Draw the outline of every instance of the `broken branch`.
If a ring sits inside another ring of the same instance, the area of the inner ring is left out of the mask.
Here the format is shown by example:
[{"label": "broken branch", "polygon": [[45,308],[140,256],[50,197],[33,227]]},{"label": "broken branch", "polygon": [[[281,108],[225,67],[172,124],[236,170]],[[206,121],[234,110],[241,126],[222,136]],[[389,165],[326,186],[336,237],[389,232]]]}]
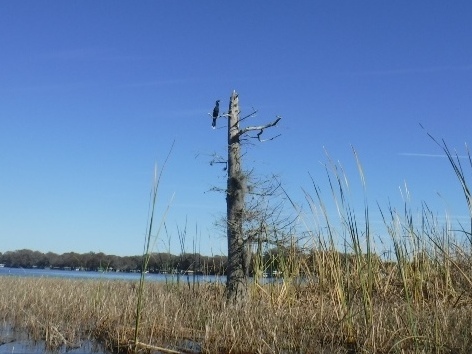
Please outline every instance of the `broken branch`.
[{"label": "broken branch", "polygon": [[240,136],[250,131],[254,131],[257,130],[261,131],[258,135],[262,134],[263,130],[277,125],[277,124],[281,119],[281,117],[277,116],[276,120],[272,122],[262,126],[250,126],[240,130],[239,133]]}]

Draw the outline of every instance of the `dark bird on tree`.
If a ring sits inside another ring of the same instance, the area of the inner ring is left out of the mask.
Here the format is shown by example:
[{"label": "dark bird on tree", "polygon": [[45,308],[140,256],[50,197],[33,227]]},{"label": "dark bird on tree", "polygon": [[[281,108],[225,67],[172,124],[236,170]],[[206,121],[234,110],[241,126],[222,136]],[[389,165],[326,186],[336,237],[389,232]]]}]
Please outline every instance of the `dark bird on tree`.
[{"label": "dark bird on tree", "polygon": [[212,114],[213,119],[212,124],[213,130],[216,126],[216,119],[218,118],[219,114],[219,104],[220,100],[217,100],[215,104],[215,106],[213,110],[213,116]]}]

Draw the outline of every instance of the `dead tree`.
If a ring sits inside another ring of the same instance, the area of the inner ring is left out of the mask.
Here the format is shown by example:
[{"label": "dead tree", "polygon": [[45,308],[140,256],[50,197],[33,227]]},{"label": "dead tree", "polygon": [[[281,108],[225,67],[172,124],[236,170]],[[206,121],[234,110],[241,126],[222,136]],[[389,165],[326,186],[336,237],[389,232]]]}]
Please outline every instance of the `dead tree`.
[{"label": "dead tree", "polygon": [[[228,302],[237,303],[243,301],[247,296],[247,274],[245,267],[247,266],[245,240],[243,232],[243,227],[245,207],[245,196],[247,192],[247,181],[246,176],[242,169],[241,152],[241,141],[242,137],[246,136],[251,132],[257,131],[258,133],[252,138],[256,138],[260,141],[265,141],[261,137],[265,129],[276,126],[282,117],[277,117],[273,122],[265,125],[257,126],[250,126],[240,129],[240,122],[254,114],[254,112],[244,118],[240,118],[240,112],[238,95],[234,90],[230,99],[228,114],[228,134],[227,187],[226,193],[227,211],[228,264],[226,289]],[[272,140],[274,137],[266,140]]]}]

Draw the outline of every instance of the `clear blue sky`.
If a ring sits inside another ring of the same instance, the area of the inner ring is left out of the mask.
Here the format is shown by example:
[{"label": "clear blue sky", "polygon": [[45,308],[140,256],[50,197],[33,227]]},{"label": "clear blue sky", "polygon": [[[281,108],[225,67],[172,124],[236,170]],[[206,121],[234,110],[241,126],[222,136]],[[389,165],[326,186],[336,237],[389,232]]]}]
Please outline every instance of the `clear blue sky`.
[{"label": "clear blue sky", "polygon": [[[455,176],[441,152],[420,127],[419,122],[436,137],[444,139],[462,154],[472,131],[472,3],[468,1],[237,1],[2,1],[0,7],[0,252],[24,248],[48,252],[101,252],[120,255],[141,254],[154,164],[161,167],[174,139],[175,146],[163,176],[158,199],[158,215],[162,213],[174,192],[175,197],[167,218],[171,253],[180,252],[176,227],[188,227],[187,249],[191,251],[194,237],[202,254],[226,253],[225,235],[212,223],[225,212],[225,196],[207,191],[214,186],[224,188],[226,181],[221,166],[209,166],[213,152],[225,156],[226,134],[224,129],[212,130],[209,114],[216,99],[222,99],[222,109],[226,111],[231,91],[238,90],[243,115],[255,108],[260,111],[250,125],[268,122],[280,114],[284,119],[269,133],[282,134],[278,139],[249,148],[245,160],[262,174],[277,173],[294,200],[303,205],[302,187],[312,192],[309,172],[330,200],[325,171],[320,163],[326,161],[323,148],[344,165],[358,196],[363,195],[350,146],[356,148],[364,168],[372,221],[380,220],[375,205],[403,207],[399,187],[407,182],[414,210],[424,201],[441,216],[447,211],[456,218],[467,217],[467,208]],[[162,234],[155,251],[168,251],[168,237]]]}]

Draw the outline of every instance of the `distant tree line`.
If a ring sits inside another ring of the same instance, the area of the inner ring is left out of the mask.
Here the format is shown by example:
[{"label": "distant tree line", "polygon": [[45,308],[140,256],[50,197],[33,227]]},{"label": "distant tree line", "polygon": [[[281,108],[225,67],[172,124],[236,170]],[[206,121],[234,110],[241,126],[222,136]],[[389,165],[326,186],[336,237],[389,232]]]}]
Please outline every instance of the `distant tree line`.
[{"label": "distant tree line", "polygon": [[[118,256],[92,252],[81,254],[73,252],[58,254],[52,252],[44,253],[27,249],[12,251],[0,253],[0,264],[10,268],[38,268],[65,269],[95,271],[139,272],[142,268],[143,256]],[[263,251],[252,252],[248,276],[279,276],[283,277],[302,276],[309,274],[318,275],[318,268],[323,261],[332,251],[303,250],[293,245],[289,246],[278,245],[271,248],[267,248]],[[179,274],[192,272],[196,274],[213,275],[227,275],[227,256],[206,256],[195,253],[184,253],[180,255],[175,255],[168,253],[152,253],[148,267],[146,271],[153,273]],[[347,269],[353,267],[356,258],[354,254],[347,254],[339,252],[335,252],[337,256],[330,256]],[[375,262],[382,262],[379,256],[371,255]]]},{"label": "distant tree line", "polygon": [[[44,253],[27,249],[0,252],[0,264],[10,268],[70,269],[74,270],[101,271],[138,272],[142,269],[143,255],[132,256],[122,256],[108,255],[101,252],[97,253],[92,252],[81,254],[73,252],[58,254],[52,252]],[[227,275],[227,257],[219,255],[213,256],[206,256],[195,253],[184,253],[180,255],[175,255],[168,253],[152,253],[147,270],[151,273],[180,273],[193,272],[197,274],[214,275]],[[280,246],[268,250],[258,256],[254,253],[251,258],[249,276],[253,276],[256,268],[270,275],[287,267],[287,260],[297,258],[297,260],[307,259],[308,255],[303,255],[300,250],[291,250]]]},{"label": "distant tree line", "polygon": [[[93,271],[105,270],[110,271],[114,271],[131,272],[140,271],[142,267],[142,256],[122,256],[108,255],[101,252],[97,253],[92,252],[81,254],[73,252],[58,254],[52,252],[44,253],[27,249],[8,251],[0,254],[0,263],[6,267],[17,268],[32,268],[73,269]],[[153,253],[150,260],[147,271],[155,273],[181,273],[190,271],[203,274],[214,275],[221,275],[226,273],[227,256],[204,256],[199,254],[187,253],[179,255],[174,255],[167,253]]]}]

